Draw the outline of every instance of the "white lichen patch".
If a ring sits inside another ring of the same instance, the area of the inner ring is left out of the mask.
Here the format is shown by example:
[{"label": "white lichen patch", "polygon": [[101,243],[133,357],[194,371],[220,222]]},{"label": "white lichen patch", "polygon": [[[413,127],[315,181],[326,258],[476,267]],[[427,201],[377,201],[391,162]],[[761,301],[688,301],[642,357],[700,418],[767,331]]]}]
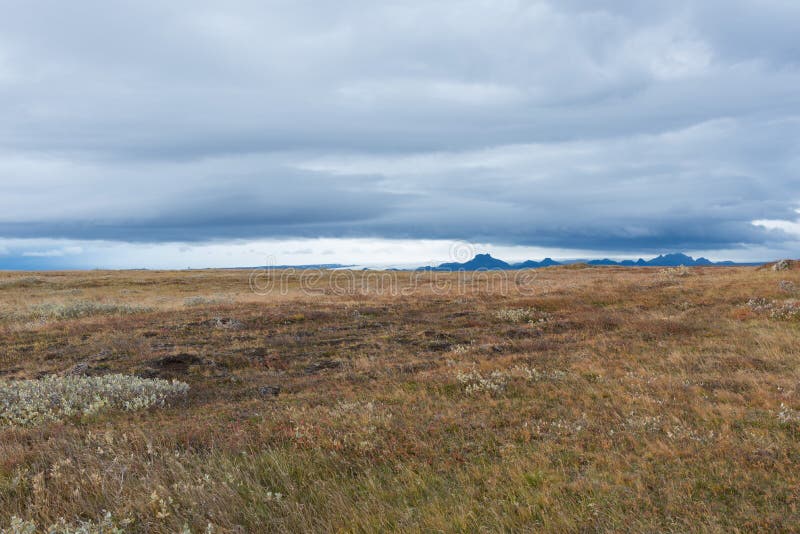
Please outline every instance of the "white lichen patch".
[{"label": "white lichen patch", "polygon": [[30,313],[34,318],[43,319],[54,319],[58,320],[73,319],[102,315],[128,315],[152,311],[152,308],[121,303],[86,301],[82,300],[73,302],[59,303],[45,303],[34,306],[30,309]]},{"label": "white lichen patch", "polygon": [[772,319],[785,320],[796,320],[800,319],[800,301],[794,299],[782,300],[768,300],[764,298],[752,298],[747,302],[747,306],[755,312],[767,315]]},{"label": "white lichen patch", "polygon": [[509,376],[502,371],[496,370],[486,375],[481,374],[478,370],[473,369],[466,372],[458,372],[456,376],[457,380],[464,386],[465,392],[469,395],[480,393],[488,393],[494,395],[498,394],[504,390],[508,384]]},{"label": "white lichen patch", "polygon": [[24,520],[18,517],[12,517],[9,526],[0,530],[0,534],[35,534],[39,533],[56,534],[123,534],[128,531],[126,527],[133,521],[131,519],[116,522],[110,512],[106,512],[100,520],[96,521],[90,521],[80,520],[73,523],[69,523],[62,518],[57,522],[49,526],[40,528],[38,524],[34,521]]},{"label": "white lichen patch", "polygon": [[507,389],[508,385],[513,382],[521,384],[540,382],[558,382],[566,380],[570,375],[564,370],[552,370],[540,371],[534,368],[520,365],[505,369],[497,369],[483,373],[473,366],[467,370],[457,370],[456,379],[464,388],[465,393],[472,395],[483,393],[488,393],[493,396],[498,395]]},{"label": "white lichen patch", "polygon": [[672,280],[678,278],[686,277],[692,274],[692,272],[690,268],[683,265],[680,266],[667,268],[663,269],[658,272],[658,278],[666,280]]},{"label": "white lichen patch", "polygon": [[152,312],[155,308],[116,302],[103,302],[84,300],[56,302],[46,302],[33,305],[22,309],[0,306],[0,321],[23,322],[42,325],[54,321],[72,320],[100,316],[121,316]]},{"label": "white lichen patch", "polygon": [[114,374],[99,377],[51,376],[38,380],[0,381],[0,426],[30,426],[50,421],[58,421],[75,416],[92,415],[107,410],[135,411],[165,405],[169,399],[185,395],[190,387],[186,383],[156,379],[146,379],[126,375]]},{"label": "white lichen patch", "polygon": [[546,323],[549,317],[548,314],[533,308],[505,308],[495,312],[495,317],[501,321],[513,323],[526,323],[530,324],[541,323]]}]

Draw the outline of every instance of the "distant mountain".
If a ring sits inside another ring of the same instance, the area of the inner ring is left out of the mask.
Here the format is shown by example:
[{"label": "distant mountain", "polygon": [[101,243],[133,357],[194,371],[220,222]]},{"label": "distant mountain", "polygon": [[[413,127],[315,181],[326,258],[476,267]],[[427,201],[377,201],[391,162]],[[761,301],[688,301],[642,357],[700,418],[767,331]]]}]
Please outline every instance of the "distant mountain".
[{"label": "distant mountain", "polygon": [[456,262],[444,263],[436,267],[423,267],[417,270],[451,271],[462,270],[467,271],[490,270],[509,270],[515,268],[506,262],[492,257],[490,254],[478,254],[473,258],[466,262],[460,263]]},{"label": "distant mountain", "polygon": [[540,262],[529,260],[519,263],[511,264],[493,257],[489,254],[479,254],[470,260],[462,263],[456,262],[444,263],[437,266],[422,267],[417,270],[446,271],[511,270],[534,269],[579,262],[594,266],[619,266],[634,267],[641,266],[666,267],[689,266],[734,266],[738,265],[745,266],[759,265],[763,263],[737,263],[729,261],[714,262],[702,257],[696,259],[683,253],[669,253],[671,254],[660,255],[650,260],[641,259],[616,261],[607,258],[590,260],[580,260],[565,262],[559,262],[547,257]]},{"label": "distant mountain", "polygon": [[561,263],[550,258],[546,258],[540,262],[537,262],[533,260],[528,260],[524,262],[515,264],[511,268],[518,269],[526,269],[546,267],[558,265],[561,265]]},{"label": "distant mountain", "polygon": [[[654,266],[693,266],[697,264],[697,261],[690,256],[680,253],[671,253],[673,254],[660,255],[653,259],[646,262],[647,265]],[[712,263],[702,257],[703,265],[707,265]]]},{"label": "distant mountain", "polygon": [[747,263],[738,263],[730,261],[713,262],[703,257],[695,259],[682,253],[673,253],[671,254],[661,255],[648,261],[639,260],[643,265],[658,266],[733,266],[740,265],[744,266],[751,265],[761,265],[761,262]]}]

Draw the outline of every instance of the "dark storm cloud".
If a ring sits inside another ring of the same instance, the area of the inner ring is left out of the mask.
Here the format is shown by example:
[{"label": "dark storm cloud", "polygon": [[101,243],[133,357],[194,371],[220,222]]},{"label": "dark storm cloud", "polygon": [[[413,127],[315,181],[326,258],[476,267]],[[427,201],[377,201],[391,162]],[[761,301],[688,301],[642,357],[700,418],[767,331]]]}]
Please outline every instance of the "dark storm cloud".
[{"label": "dark storm cloud", "polygon": [[478,239],[499,243],[623,250],[773,246],[797,237],[750,224],[757,219],[795,220],[800,197],[797,172],[800,132],[800,52],[795,34],[800,21],[800,5],[780,0],[669,2],[598,1],[288,2],[63,2],[37,0],[4,7],[0,36],[0,237],[176,241],[258,237],[357,237]]}]

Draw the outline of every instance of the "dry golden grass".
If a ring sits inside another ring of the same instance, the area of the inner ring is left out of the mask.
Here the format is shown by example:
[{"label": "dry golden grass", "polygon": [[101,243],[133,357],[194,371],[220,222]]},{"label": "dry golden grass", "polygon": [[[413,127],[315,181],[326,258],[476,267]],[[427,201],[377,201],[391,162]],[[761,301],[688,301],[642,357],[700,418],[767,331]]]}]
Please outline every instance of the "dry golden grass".
[{"label": "dry golden grass", "polygon": [[800,321],[791,313],[772,314],[768,309],[792,309],[800,273],[740,268],[696,268],[679,273],[643,268],[548,268],[521,283],[497,284],[486,274],[328,273],[310,282],[290,273],[269,273],[286,291],[260,295],[251,291],[246,271],[39,273],[0,273],[0,380],[32,379],[62,373],[119,374],[179,380],[191,386],[187,398],[175,404],[138,412],[110,411],[27,427],[0,427],[0,530],[15,516],[42,525],[110,521],[130,532],[420,532],[527,531],[742,532],[795,530],[800,522]]}]

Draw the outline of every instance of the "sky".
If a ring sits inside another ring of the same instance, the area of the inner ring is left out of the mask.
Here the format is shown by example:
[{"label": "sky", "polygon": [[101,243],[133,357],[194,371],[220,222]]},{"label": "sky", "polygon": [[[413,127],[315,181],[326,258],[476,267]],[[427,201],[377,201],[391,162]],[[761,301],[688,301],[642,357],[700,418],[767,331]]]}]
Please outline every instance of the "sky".
[{"label": "sky", "polygon": [[755,261],[800,256],[800,3],[795,0],[680,0],[645,2],[629,0],[447,0],[365,1],[247,0],[97,1],[32,0],[4,3],[0,24],[0,269],[233,267],[254,265],[324,263],[410,265],[453,259],[453,250],[489,252],[509,260],[590,257],[632,258],[681,251],[716,259]]}]

